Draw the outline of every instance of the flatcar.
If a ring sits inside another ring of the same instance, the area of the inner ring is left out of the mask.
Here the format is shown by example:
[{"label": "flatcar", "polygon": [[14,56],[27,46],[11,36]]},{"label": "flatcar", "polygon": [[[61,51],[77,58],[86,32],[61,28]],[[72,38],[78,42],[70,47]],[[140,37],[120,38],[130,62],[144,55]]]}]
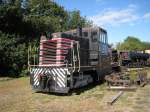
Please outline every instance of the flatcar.
[{"label": "flatcar", "polygon": [[[108,48],[108,44],[107,31],[99,27],[89,27],[84,28],[78,27],[77,29],[71,30],[64,32],[59,32],[51,34],[52,39],[47,39],[45,34],[42,35],[40,41],[40,45],[38,53],[38,58],[34,58],[32,62],[32,60],[30,60],[31,54],[29,49],[28,53],[29,51],[29,63],[28,61],[30,77],[30,82],[32,86],[35,91],[51,92],[58,93],[68,93],[71,89],[76,88],[82,87],[94,82],[99,82],[104,79],[105,75],[110,73],[111,71],[111,67],[110,62],[111,64],[110,54]],[[32,63],[36,61],[37,59],[38,63]]]}]

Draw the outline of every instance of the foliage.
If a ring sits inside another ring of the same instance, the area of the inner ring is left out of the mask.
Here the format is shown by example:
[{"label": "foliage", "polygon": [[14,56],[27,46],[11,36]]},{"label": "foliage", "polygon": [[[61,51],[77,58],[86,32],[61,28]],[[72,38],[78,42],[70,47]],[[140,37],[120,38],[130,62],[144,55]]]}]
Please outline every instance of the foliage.
[{"label": "foliage", "polygon": [[21,43],[21,41],[18,36],[17,38],[15,35],[5,34],[1,32],[0,33],[0,69],[1,67],[0,74],[2,75],[6,75],[6,74],[10,76],[18,76],[20,72],[21,74],[22,69],[25,65],[27,56],[26,55],[26,47],[24,43]]},{"label": "foliage", "polygon": [[9,5],[3,5],[5,6],[0,6],[0,30],[7,33],[15,33],[22,32],[21,30],[23,29],[20,29],[22,25],[22,16],[20,11],[17,7]]},{"label": "foliage", "polygon": [[69,16],[68,17],[67,28],[69,29],[73,29],[77,27],[79,25],[84,27],[87,26],[92,26],[92,22],[87,20],[86,17],[82,17],[79,10],[76,10],[68,13]]},{"label": "foliage", "polygon": [[150,42],[143,42],[143,49],[150,49]]},{"label": "foliage", "polygon": [[119,50],[126,50],[135,51],[139,51],[143,50],[147,48],[150,48],[150,43],[148,42],[143,42],[138,39],[138,38],[130,36],[128,36],[124,41],[123,43],[118,43],[117,48]]},{"label": "foliage", "polygon": [[70,29],[75,28],[79,25],[85,26],[89,26],[93,24],[85,18],[81,16],[80,11],[74,11],[70,12],[66,11],[63,7],[58,5],[57,3],[49,1],[50,0],[3,0],[4,2],[0,4],[0,69],[0,75],[7,76],[5,75],[12,76],[23,76],[28,73],[27,72],[27,49],[30,42],[30,45],[38,46],[39,39],[41,32],[46,32],[51,33],[59,31],[64,31]]}]

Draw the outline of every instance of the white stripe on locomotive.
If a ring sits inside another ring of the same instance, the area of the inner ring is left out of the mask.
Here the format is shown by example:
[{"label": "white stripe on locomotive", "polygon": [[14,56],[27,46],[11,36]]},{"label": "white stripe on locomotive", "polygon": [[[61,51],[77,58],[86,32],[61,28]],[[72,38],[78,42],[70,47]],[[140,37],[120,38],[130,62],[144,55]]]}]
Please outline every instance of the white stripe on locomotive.
[{"label": "white stripe on locomotive", "polygon": [[34,77],[33,81],[34,79],[34,85],[37,86],[39,85],[39,79],[38,78],[40,74],[46,73],[51,75],[52,77],[52,78],[59,87],[65,87],[66,85],[66,73],[69,73],[68,69],[62,68],[35,68],[30,72],[33,73],[33,79]]}]

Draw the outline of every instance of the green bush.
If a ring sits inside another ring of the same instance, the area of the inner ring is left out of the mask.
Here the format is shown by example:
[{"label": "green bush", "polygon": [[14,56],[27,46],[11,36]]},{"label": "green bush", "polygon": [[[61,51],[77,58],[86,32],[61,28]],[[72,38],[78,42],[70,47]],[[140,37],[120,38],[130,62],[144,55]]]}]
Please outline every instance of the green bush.
[{"label": "green bush", "polygon": [[17,36],[15,35],[5,34],[1,32],[0,33],[0,69],[1,67],[0,72],[0,74],[3,76],[8,75],[13,77],[15,77],[13,76],[18,77],[19,75],[22,71],[23,67],[28,66],[26,65],[27,61],[27,49],[25,44],[20,42],[22,40]]}]

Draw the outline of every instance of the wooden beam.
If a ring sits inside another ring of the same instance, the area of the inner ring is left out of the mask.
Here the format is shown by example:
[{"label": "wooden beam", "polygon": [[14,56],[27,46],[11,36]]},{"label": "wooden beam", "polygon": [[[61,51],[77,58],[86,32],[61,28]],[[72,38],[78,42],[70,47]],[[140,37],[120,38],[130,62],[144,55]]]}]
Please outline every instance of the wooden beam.
[{"label": "wooden beam", "polygon": [[111,90],[128,90],[126,91],[130,90],[128,91],[132,90],[136,90],[138,88],[136,87],[130,87],[118,86],[111,86],[106,89]]},{"label": "wooden beam", "polygon": [[110,106],[111,105],[119,99],[119,98],[123,93],[123,91],[118,91],[120,92],[109,101],[107,102]]}]

